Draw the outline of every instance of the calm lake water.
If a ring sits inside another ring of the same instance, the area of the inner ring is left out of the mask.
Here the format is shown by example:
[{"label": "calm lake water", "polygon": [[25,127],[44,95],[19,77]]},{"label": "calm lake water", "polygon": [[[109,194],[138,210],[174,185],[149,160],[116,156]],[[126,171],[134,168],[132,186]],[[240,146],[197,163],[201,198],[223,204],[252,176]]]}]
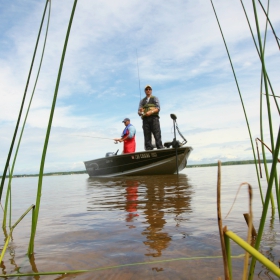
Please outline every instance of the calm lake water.
[{"label": "calm lake water", "polygon": [[[180,175],[128,177],[104,179],[89,178],[87,174],[63,176],[44,176],[40,211],[35,246],[35,256],[31,260],[26,256],[29,240],[31,221],[31,213],[26,216],[14,230],[13,239],[8,248],[1,266],[3,274],[17,273],[57,271],[86,269],[91,270],[105,268],[87,273],[33,277],[23,277],[19,279],[218,279],[219,275],[223,278],[223,266],[217,222],[216,203],[217,168],[213,167],[184,169]],[[224,218],[233,203],[239,184],[246,181],[253,186],[254,226],[258,229],[262,208],[254,165],[222,166],[222,213]],[[31,204],[35,205],[38,177],[13,178],[12,225]],[[280,258],[278,214],[273,218],[270,209],[260,251],[277,265]],[[242,214],[248,212],[248,200],[247,187],[242,187],[230,215],[222,223],[246,240],[247,226]],[[255,279],[277,279],[274,275],[266,270],[262,265],[256,264]],[[243,258],[233,258],[233,279],[241,279],[243,267]],[[232,255],[237,256],[245,252],[231,241]],[[4,236],[2,232],[1,247],[4,243]],[[265,180],[261,179],[265,190],[266,185]]]}]

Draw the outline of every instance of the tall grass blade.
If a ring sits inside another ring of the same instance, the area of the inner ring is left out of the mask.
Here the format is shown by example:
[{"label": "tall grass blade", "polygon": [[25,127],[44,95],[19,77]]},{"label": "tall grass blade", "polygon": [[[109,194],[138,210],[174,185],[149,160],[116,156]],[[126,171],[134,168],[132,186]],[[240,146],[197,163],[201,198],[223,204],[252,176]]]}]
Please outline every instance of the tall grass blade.
[{"label": "tall grass blade", "polygon": [[[267,112],[268,116],[269,126],[271,145],[271,148],[274,156],[275,156],[274,151],[274,140],[272,122],[271,112],[270,105],[268,86],[267,82],[266,69],[264,55],[259,25],[258,21],[258,17],[256,9],[255,0],[252,0],[253,5],[254,15],[256,26],[258,38],[260,54],[260,59],[261,59],[264,81],[266,96]],[[277,171],[275,170],[274,178],[275,180],[275,188],[277,201],[278,207],[278,214],[280,218],[280,203],[279,192],[277,175]]]},{"label": "tall grass blade", "polygon": [[[259,57],[260,59],[260,53],[256,43],[256,41],[254,37],[254,36],[250,23],[249,19],[244,6],[242,0],[240,0],[240,1],[242,5],[247,22],[250,30],[251,35],[257,51]],[[272,91],[272,95],[274,98],[275,104],[277,108],[279,116],[280,114],[280,109],[276,99],[276,94],[275,96],[274,91],[269,78],[268,73],[266,73],[267,79],[270,87],[271,93]]]},{"label": "tall grass blade", "polygon": [[6,240],[3,248],[1,254],[0,259],[0,263],[2,263],[2,260],[5,254],[7,247],[12,236],[12,233],[15,228],[19,223],[29,212],[29,211],[34,209],[34,205],[31,205],[24,213],[16,222],[12,227],[11,226],[10,232],[6,238]]},{"label": "tall grass blade", "polygon": [[246,110],[244,105],[242,96],[237,79],[234,69],[231,59],[229,51],[223,34],[222,29],[220,25],[216,11],[214,6],[212,0],[210,0],[212,5],[217,22],[222,36],[223,40],[227,53],[230,63],[234,77],[238,91],[242,106],[246,122],[249,134],[250,140],[254,158],[256,171],[258,180],[259,188],[260,193],[262,202],[264,201],[262,191],[260,182],[256,156],[251,133],[249,122],[247,117]]},{"label": "tall grass blade", "polygon": [[36,205],[34,213],[34,221],[31,234],[28,252],[28,255],[33,254],[34,242],[36,231],[38,219],[40,205],[42,186],[43,177],[45,160],[51,129],[54,112],[56,103],[57,96],[60,82],[61,75],[63,67],[68,41],[69,36],[75,11],[77,2],[77,0],[75,0],[73,6],[71,15],[68,27],[66,36],[63,50],[59,69],[56,85],[54,94],[52,106],[49,119],[43,150],[41,161],[37,192]]},{"label": "tall grass blade", "polygon": [[43,16],[39,30],[35,47],[31,64],[28,76],[24,93],[20,109],[17,121],[12,140],[7,158],[5,166],[1,180],[0,189],[0,201],[1,201],[4,185],[7,171],[10,161],[11,155],[13,150],[14,144],[16,137],[20,121],[24,104],[25,102],[26,95],[29,84],[29,82],[32,71],[35,58],[39,40],[43,24],[43,21],[45,14],[47,6],[49,0],[46,0],[45,8],[44,9]]},{"label": "tall grass blade", "polygon": [[226,245],[224,237],[224,233],[222,221],[221,204],[221,161],[218,161],[218,166],[217,185],[217,215],[218,225],[220,237],[222,251],[224,268],[224,276],[226,280],[230,279],[230,273],[228,263],[227,253],[226,249]]},{"label": "tall grass blade", "polygon": [[[10,196],[10,226],[11,224],[11,186],[13,175],[15,165],[20,145],[24,130],[26,122],[29,112],[33,98],[36,87],[40,72],[45,50],[46,43],[49,25],[50,17],[51,5],[51,1],[49,1],[49,11],[47,23],[45,38],[44,42],[43,47],[42,53],[38,70],[35,82],[27,110],[24,121],[22,126],[21,131],[13,161],[11,170],[9,178],[7,193],[6,192],[5,210],[8,203],[8,200]],[[6,225],[6,218],[7,212],[5,211],[4,213],[3,222],[2,226],[5,227]]]},{"label": "tall grass blade", "polygon": [[[278,131],[278,135],[276,144],[273,156],[273,160],[271,170],[270,176],[269,180],[264,204],[260,223],[257,236],[255,245],[255,249],[258,250],[260,245],[261,240],[264,228],[266,217],[269,204],[270,196],[272,192],[273,181],[275,177],[276,173],[276,168],[278,161],[279,150],[280,144],[280,128]],[[250,268],[249,279],[253,279],[254,269],[256,261],[256,259],[252,258],[251,264]]]},{"label": "tall grass blade", "polygon": [[[260,0],[258,0],[259,3],[267,19],[267,21],[268,21],[273,33],[277,44],[280,51],[280,45],[279,40],[280,40],[277,36],[272,24],[268,16],[268,12],[266,12]],[[269,4],[269,1],[268,2]]]}]

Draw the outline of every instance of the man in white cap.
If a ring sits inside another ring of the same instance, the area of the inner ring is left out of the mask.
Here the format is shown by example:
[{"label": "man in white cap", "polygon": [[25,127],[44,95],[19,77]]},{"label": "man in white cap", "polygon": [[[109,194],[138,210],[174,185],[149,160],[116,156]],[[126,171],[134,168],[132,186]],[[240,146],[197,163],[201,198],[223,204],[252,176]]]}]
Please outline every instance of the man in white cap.
[{"label": "man in white cap", "polygon": [[134,153],[136,148],[136,144],[135,137],[136,131],[135,127],[131,124],[130,125],[130,120],[129,118],[125,118],[123,121],[125,128],[121,136],[121,138],[115,138],[114,140],[119,142],[123,142],[124,144],[123,151],[124,155],[126,153]]},{"label": "man in white cap", "polygon": [[148,150],[153,150],[153,146],[151,140],[151,134],[153,134],[155,139],[157,149],[161,149],[164,148],[162,144],[161,136],[161,132],[159,120],[159,116],[160,106],[159,99],[155,96],[152,95],[152,88],[149,84],[145,87],[145,91],[146,97],[144,98],[140,101],[138,111],[138,115],[142,117],[143,121],[143,127],[145,142],[145,149]]}]

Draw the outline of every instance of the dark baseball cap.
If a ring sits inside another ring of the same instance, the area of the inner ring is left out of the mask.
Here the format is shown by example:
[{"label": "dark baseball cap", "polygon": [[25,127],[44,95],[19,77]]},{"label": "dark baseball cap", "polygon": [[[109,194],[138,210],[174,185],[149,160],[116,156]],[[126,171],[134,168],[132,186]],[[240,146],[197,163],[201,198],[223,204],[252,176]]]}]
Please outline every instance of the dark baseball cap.
[{"label": "dark baseball cap", "polygon": [[125,123],[126,121],[130,121],[130,119],[128,118],[126,118],[121,122]]}]

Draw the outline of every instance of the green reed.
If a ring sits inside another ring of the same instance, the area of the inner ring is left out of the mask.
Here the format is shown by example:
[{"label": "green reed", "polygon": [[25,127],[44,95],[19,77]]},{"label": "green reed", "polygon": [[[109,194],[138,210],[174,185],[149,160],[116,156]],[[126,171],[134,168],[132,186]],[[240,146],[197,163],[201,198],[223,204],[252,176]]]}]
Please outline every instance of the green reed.
[{"label": "green reed", "polygon": [[[20,111],[14,135],[8,157],[7,161],[2,178],[0,191],[2,195],[5,178],[9,164],[10,159],[19,125],[26,96],[26,94],[36,54],[39,40],[48,4],[49,4],[49,12],[47,25],[45,38],[43,48],[42,54],[37,75],[24,121],[14,158],[11,172],[9,172],[9,181],[6,195],[6,199],[3,222],[3,230],[6,225],[6,218],[7,214],[8,204],[10,204],[10,225],[11,223],[11,185],[13,172],[24,129],[30,108],[36,87],[41,67],[45,49],[48,30],[50,18],[51,4],[51,0],[47,0],[45,6],[44,11],[34,52],[26,86]],[[51,109],[43,150],[41,161],[37,194],[36,202],[35,206],[30,207],[33,209],[32,216],[31,234],[28,249],[28,254],[29,256],[34,253],[34,242],[36,231],[39,213],[41,194],[45,160],[47,149],[56,102],[60,81],[65,56],[70,32],[73,19],[77,2],[77,0],[75,0],[73,6],[65,41],[60,65]],[[11,229],[10,233],[7,237],[4,249],[2,250],[1,259],[2,260],[13,231],[15,227],[29,211],[29,209],[16,223]]]},{"label": "green reed", "polygon": [[[262,263],[279,278],[280,272],[279,268],[258,252],[266,220],[267,213],[270,201],[271,201],[272,209],[275,207],[274,204],[272,191],[273,183],[275,184],[275,190],[277,201],[279,219],[280,217],[280,208],[279,185],[277,171],[276,167],[278,160],[280,141],[280,132],[278,127],[278,134],[276,143],[274,146],[273,121],[269,96],[273,96],[279,114],[279,108],[266,68],[264,51],[265,53],[266,34],[268,21],[273,31],[274,35],[276,36],[274,30],[268,16],[268,12],[265,12],[263,6],[261,5],[264,12],[267,18],[266,25],[266,29],[263,44],[262,41],[259,25],[258,16],[255,3],[255,0],[252,0],[252,2],[254,13],[255,25],[256,25],[258,41],[256,43],[252,30],[245,8],[242,1],[241,2],[250,30],[257,52],[261,62],[261,74],[260,97],[260,127],[262,151],[268,185],[264,201],[263,198],[257,166],[256,167],[260,193],[263,204],[263,209],[260,223],[256,240],[254,247],[250,245],[251,241],[248,241],[251,234],[250,224],[249,226],[247,243],[233,233],[229,231],[225,228],[223,234],[220,233],[222,248],[226,246],[227,255],[228,261],[226,262],[225,275],[225,279],[232,279],[231,272],[229,276],[231,260],[230,262],[229,245],[228,238],[222,236],[226,235],[233,240],[252,255],[249,274],[247,273],[248,261],[248,253],[246,253],[247,259],[244,260],[244,267],[243,280],[248,276],[248,279],[253,279],[256,260],[260,261]],[[262,91],[264,85],[265,90],[268,125],[270,135],[271,149],[273,161],[270,173],[269,175],[268,172],[264,146],[265,146],[263,134],[263,104]],[[249,125],[237,80],[230,56],[224,37],[215,9],[212,0],[211,1],[212,5],[222,36],[230,62],[238,90],[245,116],[249,132],[253,152],[256,164],[254,148],[252,142]],[[221,220],[218,218],[219,229],[221,226]],[[250,214],[250,219],[252,222],[252,214]],[[267,9],[269,11],[269,0]],[[217,217],[221,217],[219,213]],[[277,44],[279,44],[276,37]],[[220,199],[216,202],[219,203]],[[272,213],[274,216],[274,211]]]},{"label": "green reed", "polygon": [[31,210],[35,211],[34,210],[35,205],[31,205],[24,213],[16,222],[12,227],[11,226],[10,233],[6,236],[6,240],[3,248],[1,254],[0,259],[0,263],[1,263],[5,253],[8,246],[8,244],[10,240],[12,237],[12,235],[13,231],[19,222],[28,214],[30,210]]},{"label": "green reed", "polygon": [[[263,86],[263,80],[264,78],[263,71],[261,71],[261,75],[260,94],[260,131],[262,146],[261,144],[262,149],[262,153],[267,181],[268,183],[269,177],[269,173],[266,160],[266,156],[264,144],[263,127],[263,92],[262,94]],[[240,0],[250,31],[256,50],[260,59],[261,59],[260,51],[259,50],[252,29],[246,10],[243,4],[242,0]],[[268,75],[267,74],[267,78],[270,88],[270,89],[273,94],[272,96],[274,97],[275,104],[278,110],[279,115],[280,114],[279,107],[274,94],[273,88],[270,82]],[[273,196],[273,194],[271,194],[271,198],[272,212],[274,213],[275,206]],[[267,20],[266,25],[264,43],[266,42],[267,24]],[[269,10],[269,0],[267,9]],[[277,186],[277,181],[276,184]]]},{"label": "green reed", "polygon": [[[25,127],[26,122],[32,102],[37,83],[39,76],[43,59],[47,38],[48,31],[50,18],[51,4],[51,2],[49,2],[49,10],[47,24],[46,30],[44,43],[39,66],[35,82],[26,113],[24,121],[22,126],[21,131],[13,161],[11,170],[9,176],[8,189],[7,187],[5,206],[3,221],[2,226],[3,227],[7,226],[6,225],[7,207],[9,199],[10,196],[10,226],[11,224],[11,186],[13,173],[18,153],[21,141]],[[42,18],[42,22],[44,21],[45,15],[45,10]],[[46,3],[47,4],[48,0]]]},{"label": "green reed", "polygon": [[34,219],[32,222],[32,227],[29,245],[28,252],[29,255],[34,253],[34,243],[37,225],[41,198],[42,186],[44,171],[44,167],[47,150],[50,135],[55,108],[57,97],[60,81],[61,76],[66,52],[69,36],[76,7],[77,1],[78,0],[75,0],[73,6],[72,11],[69,22],[65,40],[59,69],[53,99],[50,115],[47,129],[45,139],[41,160],[37,192],[36,205],[34,213]]},{"label": "green reed", "polygon": [[1,180],[0,189],[0,202],[1,200],[4,186],[6,175],[10,162],[10,160],[14,145],[18,130],[19,124],[20,122],[23,109],[28,88],[31,75],[35,59],[39,41],[40,36],[44,20],[45,13],[47,8],[47,5],[49,0],[46,0],[43,16],[39,30],[39,32],[37,38],[30,68],[26,84],[20,109],[16,125],[11,143],[6,162]]},{"label": "green reed", "polygon": [[[278,206],[278,214],[280,219],[280,203],[278,181],[277,170],[276,168],[278,160],[280,141],[280,132],[278,127],[278,135],[277,139],[276,146],[274,146],[274,141],[272,123],[271,110],[270,105],[268,85],[266,68],[264,55],[263,46],[260,33],[260,29],[259,24],[255,1],[252,1],[253,4],[255,21],[256,25],[259,45],[261,63],[262,65],[262,70],[264,81],[265,88],[267,109],[268,115],[270,136],[272,153],[273,153],[273,162],[269,179],[266,197],[265,204],[263,210],[258,232],[258,235],[256,240],[255,247],[258,251],[259,248],[265,223],[269,201],[269,197],[271,196],[272,192],[273,181],[275,181],[275,189]],[[252,279],[255,266],[256,258],[253,257],[251,263],[250,270],[249,279]]]},{"label": "green reed", "polygon": [[223,40],[227,53],[230,63],[234,77],[237,88],[242,106],[246,122],[249,135],[252,149],[255,162],[256,171],[258,180],[260,193],[262,202],[263,202],[263,197],[260,180],[259,174],[256,162],[257,162],[256,158],[255,151],[252,138],[249,122],[246,111],[242,96],[240,88],[238,82],[233,65],[232,63],[230,54],[227,46],[226,41],[223,34],[221,26],[219,22],[218,17],[213,4],[212,0],[210,0],[216,17],[217,21]]}]

